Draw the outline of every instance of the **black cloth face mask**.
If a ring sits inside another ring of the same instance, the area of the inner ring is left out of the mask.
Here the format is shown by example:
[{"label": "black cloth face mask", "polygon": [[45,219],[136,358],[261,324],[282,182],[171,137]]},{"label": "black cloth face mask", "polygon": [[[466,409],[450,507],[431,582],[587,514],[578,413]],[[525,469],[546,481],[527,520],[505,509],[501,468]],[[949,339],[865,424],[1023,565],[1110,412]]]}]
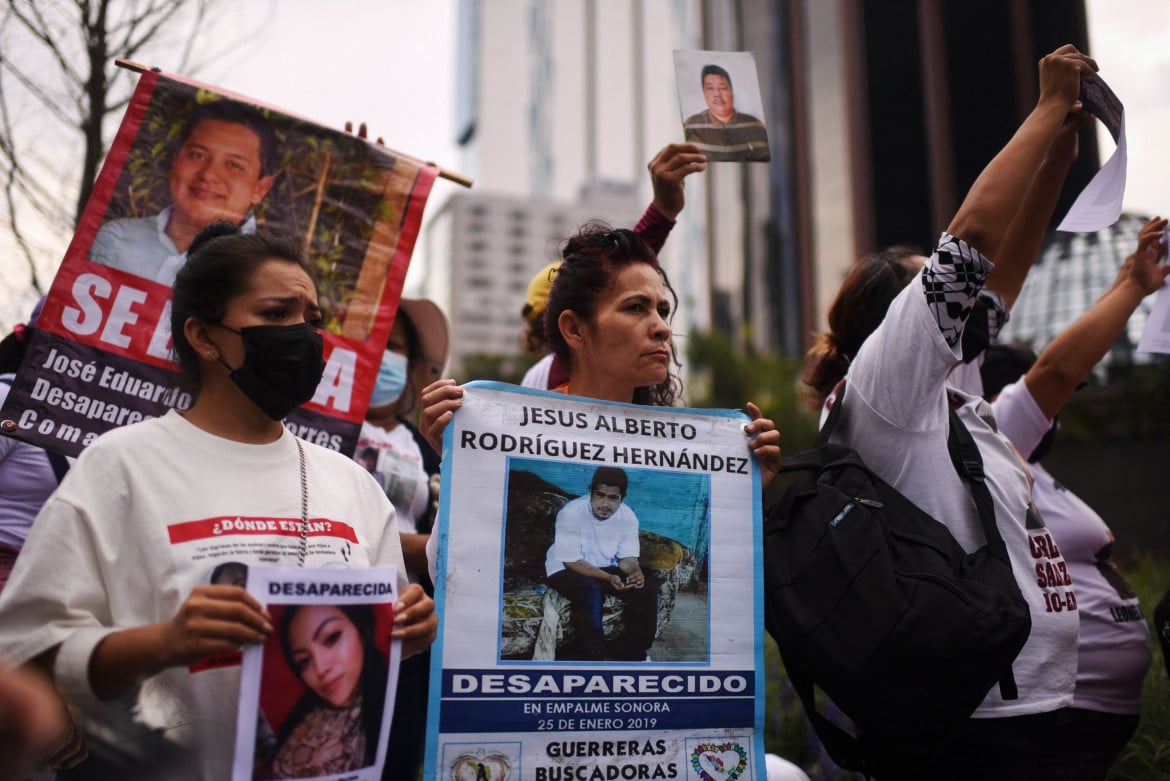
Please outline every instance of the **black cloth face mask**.
[{"label": "black cloth face mask", "polygon": [[290,325],[269,325],[249,326],[238,330],[222,324],[219,326],[241,336],[245,352],[244,364],[234,370],[220,356],[219,361],[230,371],[230,378],[251,401],[273,420],[281,420],[293,410],[311,399],[323,375],[325,364],[323,360],[323,339],[314,327],[306,323]]}]

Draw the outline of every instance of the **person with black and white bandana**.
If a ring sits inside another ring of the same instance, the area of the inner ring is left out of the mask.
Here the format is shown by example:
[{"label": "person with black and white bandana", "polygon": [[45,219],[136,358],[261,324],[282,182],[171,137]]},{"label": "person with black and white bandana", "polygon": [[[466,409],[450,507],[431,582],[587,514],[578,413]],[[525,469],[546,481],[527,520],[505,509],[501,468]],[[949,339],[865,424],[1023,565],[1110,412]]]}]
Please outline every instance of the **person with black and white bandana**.
[{"label": "person with black and white bandana", "polygon": [[[947,528],[965,550],[974,551],[985,543],[969,491],[953,468],[947,445],[949,413],[954,409],[978,445],[997,523],[1033,624],[1028,640],[1012,666],[1019,697],[1007,700],[996,685],[946,748],[914,745],[883,746],[875,762],[876,778],[1024,779],[1078,777],[1077,745],[1066,734],[1076,674],[1077,602],[1071,580],[1061,574],[1039,579],[1036,572],[1066,573],[1068,567],[1031,502],[1031,480],[1025,461],[996,429],[990,406],[981,398],[951,386],[947,378],[963,359],[963,334],[981,291],[1016,285],[1032,260],[1008,250],[1016,217],[1058,171],[1057,189],[1067,169],[1049,165],[1079,121],[1079,78],[1096,70],[1095,62],[1068,44],[1040,60],[1040,100],[1013,137],[979,176],[928,259],[901,248],[873,255],[858,264],[844,283],[829,313],[830,331],[810,353],[804,376],[818,400],[831,405],[840,380],[845,378],[844,407],[831,439],[851,445],[874,472]],[[1004,307],[1003,295],[988,298],[992,309]]]}]

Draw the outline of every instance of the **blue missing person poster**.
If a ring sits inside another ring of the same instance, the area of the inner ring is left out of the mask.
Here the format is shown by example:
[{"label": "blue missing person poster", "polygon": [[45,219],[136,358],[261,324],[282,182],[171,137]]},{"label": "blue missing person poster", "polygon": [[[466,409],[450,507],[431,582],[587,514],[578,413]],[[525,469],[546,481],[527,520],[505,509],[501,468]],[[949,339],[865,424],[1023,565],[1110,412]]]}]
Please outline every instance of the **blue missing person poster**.
[{"label": "blue missing person poster", "polygon": [[615,404],[491,383],[471,383],[445,436],[435,598],[441,621],[432,659],[426,779],[558,780],[565,779],[763,779],[762,619],[761,506],[760,477],[743,429],[749,418],[738,412]]}]

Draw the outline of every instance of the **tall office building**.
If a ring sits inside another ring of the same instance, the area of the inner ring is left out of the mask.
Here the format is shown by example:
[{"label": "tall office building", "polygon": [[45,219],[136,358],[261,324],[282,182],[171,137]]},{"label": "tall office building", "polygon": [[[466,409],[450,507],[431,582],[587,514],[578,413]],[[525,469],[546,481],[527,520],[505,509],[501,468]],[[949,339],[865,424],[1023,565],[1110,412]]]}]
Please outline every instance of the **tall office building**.
[{"label": "tall office building", "polygon": [[[931,247],[980,171],[1007,141],[1036,101],[1038,59],[1067,42],[1087,52],[1087,26],[1082,0],[805,0],[781,2],[797,20],[796,94],[803,95],[801,143],[797,158],[807,162],[807,187],[800,192],[807,202],[816,308],[820,322],[850,264],[863,254],[898,242]],[[1056,210],[1058,218],[1099,166],[1094,126],[1084,129],[1080,153]]]},{"label": "tall office building", "polygon": [[[651,197],[645,164],[660,146],[683,138],[672,52],[676,49],[748,50],[756,57],[772,156],[771,164],[715,164],[687,180],[687,205],[662,257],[682,300],[676,330],[719,327],[744,343],[794,356],[802,354],[849,266],[862,254],[892,243],[932,245],[976,175],[1012,134],[1036,99],[1036,61],[1063,42],[1087,46],[1083,0],[490,0],[460,0],[458,130],[464,169],[477,180],[474,192],[440,211],[426,229],[426,286],[457,319],[488,306],[492,322],[513,322],[512,341],[455,342],[454,355],[493,349],[514,353],[521,297],[516,282],[550,259],[547,250],[518,257],[508,243],[474,257],[495,287],[466,289],[454,269],[473,260],[467,249],[476,243],[459,214],[481,198],[509,197],[507,210],[531,209],[534,223],[546,224],[542,209],[581,217],[610,215],[581,194],[615,187],[632,198],[610,221],[630,226]],[[1067,190],[1076,193],[1098,167],[1094,130],[1089,128]]]},{"label": "tall office building", "polygon": [[[601,218],[617,226],[632,227],[652,197],[646,163],[666,143],[683,140],[672,50],[696,47],[696,15],[690,3],[669,0],[461,0],[459,14],[457,130],[464,158],[459,165],[477,182],[471,193],[458,195],[438,210],[425,229],[422,271],[414,276],[455,319],[470,315],[502,325],[491,337],[454,325],[461,333],[453,342],[453,368],[458,369],[463,355],[485,351],[516,352],[523,292],[531,275],[556,255],[545,230],[554,225],[557,239],[565,238],[587,219]],[[661,258],[682,301],[676,331],[709,327],[708,243],[705,239],[707,182],[701,174],[687,179],[687,204]],[[534,242],[524,258],[513,254],[516,244],[489,244],[467,233],[471,208],[484,208],[483,219],[523,212]],[[466,290],[456,269],[475,260],[492,287]],[[723,208],[738,210],[738,197]],[[561,215],[562,223],[549,222],[550,214]],[[481,247],[473,257],[468,253],[471,246]]]}]

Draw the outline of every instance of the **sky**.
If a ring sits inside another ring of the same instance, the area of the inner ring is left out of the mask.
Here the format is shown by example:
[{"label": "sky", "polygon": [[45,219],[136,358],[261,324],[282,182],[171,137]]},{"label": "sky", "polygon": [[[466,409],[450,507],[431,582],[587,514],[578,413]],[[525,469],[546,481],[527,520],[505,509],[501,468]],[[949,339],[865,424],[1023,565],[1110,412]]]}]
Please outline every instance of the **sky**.
[{"label": "sky", "polygon": [[[235,3],[216,25],[216,54],[197,72],[197,78],[327,125],[341,127],[347,120],[368,122],[372,136],[381,136],[394,149],[457,171],[460,163],[454,132],[457,0],[333,0],[327,5],[315,0],[273,0],[269,3]],[[1144,213],[1170,213],[1165,182],[1170,166],[1170,146],[1165,143],[1170,113],[1170,3],[1164,0],[1086,0],[1090,34],[1090,53],[1098,59],[1101,75],[1125,104],[1129,155],[1125,208]],[[31,299],[4,284],[0,292],[0,326],[6,331],[17,315],[31,306]],[[439,179],[426,212],[431,214],[460,187]],[[1102,161],[1111,154],[1114,146],[1107,132],[1101,132]],[[169,71],[175,67],[164,55],[143,62]],[[248,44],[223,53],[222,42],[244,40]]]},{"label": "sky", "polygon": [[[1089,52],[1098,62],[1099,74],[1113,89],[1125,107],[1128,158],[1126,194],[1123,203],[1126,210],[1153,215],[1170,213],[1170,190],[1167,183],[1170,172],[1170,146],[1167,141],[1170,124],[1170,4],[1162,0],[1086,0],[1089,30]],[[1115,147],[1108,132],[1098,132],[1103,163]]]},{"label": "sky", "polygon": [[234,19],[240,6],[247,10],[236,26],[246,28],[258,21],[265,26],[263,33],[252,37],[245,62],[220,68],[211,63],[201,72],[200,79],[337,129],[347,121],[368,123],[371,137],[383,136],[389,148],[456,170],[457,146],[454,141],[456,0],[385,0],[376,3],[369,0],[282,0],[277,4],[236,4],[231,8]]}]

